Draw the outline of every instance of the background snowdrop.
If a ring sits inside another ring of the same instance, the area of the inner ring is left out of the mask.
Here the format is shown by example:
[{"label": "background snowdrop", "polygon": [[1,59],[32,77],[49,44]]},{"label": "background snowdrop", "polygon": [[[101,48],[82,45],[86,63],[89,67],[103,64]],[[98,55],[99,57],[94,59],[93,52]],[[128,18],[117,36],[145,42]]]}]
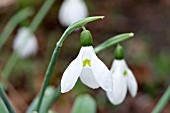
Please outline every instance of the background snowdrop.
[{"label": "background snowdrop", "polygon": [[130,93],[132,96],[132,97],[136,96],[137,92],[137,83],[135,78],[132,72],[128,67],[124,59],[123,59],[124,57],[123,52],[123,48],[119,45],[118,45],[115,52],[115,60],[114,60],[110,71],[111,71],[112,74],[113,86],[112,92],[107,92],[108,99],[109,99],[112,104],[116,105],[122,103],[125,98],[127,93],[127,89],[128,89]]},{"label": "background snowdrop", "polygon": [[59,12],[59,22],[64,26],[68,26],[74,23],[75,22],[80,20],[88,16],[88,10],[86,5],[84,1],[82,0],[64,0],[64,1],[61,6]]},{"label": "background snowdrop", "polygon": [[23,58],[27,58],[28,57],[36,54],[38,50],[38,43],[36,38],[31,32],[28,28],[24,27],[23,27],[19,29],[17,34],[15,38],[13,43],[13,47],[14,51],[16,51],[19,56]]}]

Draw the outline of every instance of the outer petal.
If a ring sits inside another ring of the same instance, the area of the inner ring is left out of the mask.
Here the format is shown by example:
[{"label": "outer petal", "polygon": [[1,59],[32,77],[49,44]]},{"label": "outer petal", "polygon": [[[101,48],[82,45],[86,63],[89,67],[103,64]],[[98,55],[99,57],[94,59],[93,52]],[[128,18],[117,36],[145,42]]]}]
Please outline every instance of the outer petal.
[{"label": "outer petal", "polygon": [[136,80],[131,70],[129,69],[127,69],[127,73],[128,75],[127,74],[126,79],[127,85],[130,93],[134,98],[136,96],[138,87],[137,84]]},{"label": "outer petal", "polygon": [[93,49],[90,50],[91,58],[91,66],[92,72],[96,80],[101,87],[106,91],[112,91],[112,83],[111,74],[107,67],[106,66],[96,55]]},{"label": "outer petal", "polygon": [[61,92],[63,93],[67,92],[73,88],[76,83],[79,76],[80,76],[82,69],[82,64],[81,57],[83,52],[83,48],[82,47],[79,53],[79,54],[76,59],[71,62],[65,71],[62,77],[61,82]]},{"label": "outer petal", "polygon": [[108,99],[109,99],[112,104],[117,105],[121,103],[122,101],[123,103],[123,101],[126,96],[127,90],[127,86],[126,81],[123,76],[122,73],[121,74],[119,70],[116,70],[116,74],[115,72],[112,76],[113,82],[113,87],[112,92],[107,92]]},{"label": "outer petal", "polygon": [[111,69],[110,68],[111,73],[115,73],[116,69],[119,68],[119,64],[121,67],[120,63],[121,65],[120,61],[121,62],[120,60],[114,60],[112,64]]},{"label": "outer petal", "polygon": [[90,68],[83,68],[82,72],[80,76],[81,81],[89,87],[94,89],[99,88],[99,85],[95,79],[92,72]]},{"label": "outer petal", "polygon": [[118,70],[119,71],[124,72],[124,71],[127,67],[127,65],[124,59],[120,60],[117,60],[115,59],[112,64],[110,71],[113,73]]}]

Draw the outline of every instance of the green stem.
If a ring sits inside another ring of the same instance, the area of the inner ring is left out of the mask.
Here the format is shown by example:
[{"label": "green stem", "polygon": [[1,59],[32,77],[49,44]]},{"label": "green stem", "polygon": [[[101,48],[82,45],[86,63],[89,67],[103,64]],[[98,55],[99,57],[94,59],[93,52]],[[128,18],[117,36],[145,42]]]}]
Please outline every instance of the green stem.
[{"label": "green stem", "polygon": [[12,33],[15,28],[19,23],[27,18],[32,15],[33,11],[32,8],[26,8],[20,11],[12,17],[4,28],[1,35],[0,36],[0,52],[2,48],[5,43],[8,39],[10,34]]},{"label": "green stem", "polygon": [[86,29],[83,25],[82,28],[84,32]]},{"label": "green stem", "polygon": [[5,66],[5,67],[2,71],[2,84],[5,84],[5,82],[9,77],[18,59],[19,59],[17,54],[14,52],[13,53],[10,57],[10,58]]},{"label": "green stem", "polygon": [[10,113],[15,113],[15,112],[7,96],[6,95],[2,84],[0,84],[0,96],[5,104],[9,112]]},{"label": "green stem", "polygon": [[[35,17],[30,25],[30,26],[29,28],[33,31],[31,32],[35,32],[36,28],[37,29],[39,25],[40,24],[47,13],[47,12],[54,2],[56,0],[46,0],[41,8]],[[3,72],[3,77],[2,75],[3,82],[5,82],[4,80],[7,80],[12,71],[14,67],[17,62],[17,61],[19,58],[19,57],[15,51],[14,51],[10,57],[10,61],[9,59],[5,67],[2,72]],[[24,43],[26,43],[25,41]],[[22,45],[24,45],[23,43]]]},{"label": "green stem", "polygon": [[165,106],[168,102],[170,98],[170,84],[167,89],[159,101],[156,106],[153,110],[152,113],[161,113],[161,112]]},{"label": "green stem", "polygon": [[52,55],[49,65],[46,71],[45,77],[41,88],[40,95],[37,107],[37,112],[39,113],[42,101],[45,91],[47,87],[53,71],[54,71],[54,69],[56,61],[58,58],[60,51],[61,48],[64,41],[69,34],[77,28],[80,28],[86,24],[86,23],[100,19],[102,19],[105,17],[101,16],[97,16],[95,17],[89,17],[79,21],[73,24],[67,28],[57,43]]},{"label": "green stem", "polygon": [[52,5],[55,1],[56,0],[46,0],[43,4],[43,6],[42,6],[37,14],[31,23],[29,27],[34,33],[38,27],[47,13]]}]

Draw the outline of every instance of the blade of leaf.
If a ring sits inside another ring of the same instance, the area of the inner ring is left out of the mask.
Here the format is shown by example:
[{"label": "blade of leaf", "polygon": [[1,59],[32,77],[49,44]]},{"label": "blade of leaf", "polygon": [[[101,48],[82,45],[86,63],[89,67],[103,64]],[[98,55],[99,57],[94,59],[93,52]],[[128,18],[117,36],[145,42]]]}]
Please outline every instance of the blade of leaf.
[{"label": "blade of leaf", "polygon": [[0,113],[9,113],[2,99],[0,97]]},{"label": "blade of leaf", "polygon": [[[10,113],[16,113],[12,105],[5,92],[2,84],[0,84],[0,96],[7,108]],[[0,112],[0,113],[4,113],[2,112]]]},{"label": "blade of leaf", "polygon": [[119,43],[130,38],[131,37],[135,36],[134,35],[133,33],[122,33],[124,34],[120,34],[112,37],[102,43],[96,47],[95,46],[95,51],[96,53],[101,51],[107,48]]},{"label": "blade of leaf", "polygon": [[[45,94],[43,98],[42,105],[41,110],[40,108],[40,113],[47,113],[49,110],[52,104],[59,98],[60,92],[60,86],[57,87],[59,88],[55,88],[52,86],[48,86],[45,92]],[[26,113],[31,113],[36,110],[36,106],[38,102],[38,95],[31,104],[27,110]]]},{"label": "blade of leaf", "polygon": [[96,103],[94,99],[89,95],[82,95],[78,97],[77,97],[73,106],[73,108],[71,113],[96,113]]}]

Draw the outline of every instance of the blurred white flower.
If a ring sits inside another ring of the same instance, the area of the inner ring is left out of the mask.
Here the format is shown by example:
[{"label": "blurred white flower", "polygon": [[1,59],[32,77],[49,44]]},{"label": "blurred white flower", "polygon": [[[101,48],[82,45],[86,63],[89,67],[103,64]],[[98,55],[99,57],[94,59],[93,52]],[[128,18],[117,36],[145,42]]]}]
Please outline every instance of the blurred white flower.
[{"label": "blurred white flower", "polygon": [[23,27],[19,29],[17,34],[14,40],[13,44],[13,48],[14,50],[19,56],[23,58],[27,58],[28,57],[36,54],[38,50],[38,43],[36,38],[31,32],[28,28],[24,27]]},{"label": "blurred white flower", "polygon": [[107,92],[107,96],[109,100],[112,104],[117,105],[121,103],[125,98],[127,93],[127,89],[128,89],[132,97],[135,97],[137,93],[137,83],[135,78],[132,72],[128,67],[124,59],[119,60],[115,59],[113,63],[110,71],[111,71],[112,74],[113,86],[112,92]]},{"label": "blurred white flower", "polygon": [[105,65],[96,55],[94,50],[92,46],[84,46],[86,47],[82,47],[76,59],[72,61],[65,71],[62,77],[61,82],[61,92],[64,93],[69,91],[73,88],[77,81],[80,75],[80,80],[86,85],[91,88],[95,89],[101,87],[105,90],[107,91],[111,91],[112,89],[112,83],[111,74],[107,67]]},{"label": "blurred white flower", "polygon": [[59,22],[65,27],[70,25],[88,16],[88,10],[86,5],[84,1],[82,0],[64,0],[64,1],[61,6],[59,12]]}]

